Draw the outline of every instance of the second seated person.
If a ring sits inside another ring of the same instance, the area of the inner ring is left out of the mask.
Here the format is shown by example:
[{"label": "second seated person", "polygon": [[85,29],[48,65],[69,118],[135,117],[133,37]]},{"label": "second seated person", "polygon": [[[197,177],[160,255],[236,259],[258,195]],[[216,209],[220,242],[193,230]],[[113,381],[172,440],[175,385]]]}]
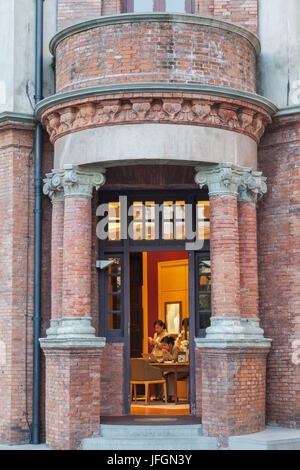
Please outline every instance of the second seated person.
[{"label": "second seated person", "polygon": [[[154,327],[155,333],[153,338],[149,337],[148,339],[150,347],[153,348],[151,352],[153,356],[157,359],[158,363],[163,361],[162,342],[163,338],[168,335],[165,323],[160,320],[154,321]],[[163,389],[162,384],[154,384],[155,394],[155,400],[163,400]]]},{"label": "second seated person", "polygon": [[[174,345],[175,341],[173,337],[167,336],[162,339],[162,345],[163,355],[164,361],[168,361],[177,362],[178,360],[178,355],[180,351],[178,347]],[[167,372],[163,374],[165,375],[167,381],[167,385],[168,403],[174,403],[175,387],[175,377],[174,372]],[[178,379],[184,379],[188,377],[188,373],[178,373]]]}]

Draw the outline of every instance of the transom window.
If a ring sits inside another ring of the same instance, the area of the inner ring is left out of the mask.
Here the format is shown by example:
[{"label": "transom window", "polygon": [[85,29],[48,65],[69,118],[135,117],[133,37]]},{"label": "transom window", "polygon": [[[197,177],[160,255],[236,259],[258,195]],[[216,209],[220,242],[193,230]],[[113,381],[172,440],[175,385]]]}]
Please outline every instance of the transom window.
[{"label": "transom window", "polygon": [[189,13],[193,13],[193,0],[125,0],[125,12],[143,13],[152,12]]},{"label": "transom window", "polygon": [[[125,210],[128,216],[123,219],[123,224],[128,225],[128,235],[131,240],[136,241],[154,241],[160,239],[165,241],[178,240],[184,241],[189,238],[188,234],[196,223],[198,240],[209,240],[210,236],[210,226],[209,201],[197,201],[196,205],[187,204],[185,200],[163,200],[159,205],[157,202],[149,200],[140,200],[132,201],[130,207]],[[107,207],[106,217],[107,225],[107,240],[112,242],[121,240],[122,225],[121,212],[121,202],[109,201]],[[193,210],[196,209],[196,218]]]}]

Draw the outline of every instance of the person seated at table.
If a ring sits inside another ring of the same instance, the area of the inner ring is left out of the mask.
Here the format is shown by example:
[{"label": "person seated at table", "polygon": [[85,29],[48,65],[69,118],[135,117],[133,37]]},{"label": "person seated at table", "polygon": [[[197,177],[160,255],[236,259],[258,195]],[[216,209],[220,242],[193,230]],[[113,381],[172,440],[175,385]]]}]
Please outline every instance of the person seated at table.
[{"label": "person seated at table", "polygon": [[155,333],[153,338],[149,337],[148,339],[149,345],[153,348],[151,352],[152,355],[156,357],[156,359],[162,359],[162,346],[161,342],[164,337],[168,335],[165,323],[160,320],[158,320],[154,322],[154,327]]},{"label": "person seated at table", "polygon": [[[174,338],[169,336],[165,336],[161,341],[162,345],[163,355],[164,361],[170,361],[177,362],[178,360],[179,349],[175,344]],[[174,372],[165,372],[164,375],[167,381],[167,387],[168,403],[174,403],[175,387],[175,376]],[[187,378],[189,374],[178,372],[177,378],[181,380]]]},{"label": "person seated at table", "polygon": [[164,361],[170,361],[177,362],[178,360],[179,349],[175,344],[175,339],[171,336],[165,336],[161,341],[163,360]]},{"label": "person seated at table", "polygon": [[184,351],[185,350],[185,346],[189,344],[189,320],[190,319],[186,318],[182,321],[182,329],[178,336],[177,337],[174,345],[178,347],[180,351]]},{"label": "person seated at table", "polygon": [[[153,338],[149,337],[148,340],[149,344],[152,349],[151,353],[159,363],[163,360],[162,345],[161,340],[168,334],[165,323],[160,320],[154,321],[154,327],[155,333]],[[163,388],[162,384],[154,384],[155,397],[155,401],[159,401],[163,399]]]}]

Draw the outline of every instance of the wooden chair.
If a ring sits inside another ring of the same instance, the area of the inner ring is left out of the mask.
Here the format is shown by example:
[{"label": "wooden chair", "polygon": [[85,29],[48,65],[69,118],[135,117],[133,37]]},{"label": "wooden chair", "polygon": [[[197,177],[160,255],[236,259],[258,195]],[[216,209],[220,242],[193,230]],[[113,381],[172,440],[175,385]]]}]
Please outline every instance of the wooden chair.
[{"label": "wooden chair", "polygon": [[136,385],[145,385],[145,402],[148,406],[150,403],[150,384],[163,384],[164,394],[164,400],[167,405],[167,386],[166,381],[163,377],[161,370],[157,369],[150,364],[147,360],[140,358],[132,358],[130,361],[130,395],[132,398],[132,392],[134,389],[134,398],[137,402]]}]

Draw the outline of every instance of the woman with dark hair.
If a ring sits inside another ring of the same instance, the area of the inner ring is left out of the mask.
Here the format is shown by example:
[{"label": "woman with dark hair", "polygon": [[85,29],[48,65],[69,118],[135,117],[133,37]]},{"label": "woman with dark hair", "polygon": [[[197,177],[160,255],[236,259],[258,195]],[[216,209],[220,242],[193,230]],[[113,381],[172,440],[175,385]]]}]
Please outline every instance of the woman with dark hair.
[{"label": "woman with dark hair", "polygon": [[[165,323],[160,320],[154,321],[154,327],[155,333],[153,338],[149,337],[148,339],[150,347],[152,347],[152,353],[159,362],[163,360],[162,347],[161,340],[167,335],[167,331]],[[158,401],[163,399],[163,388],[161,384],[154,384],[155,394],[155,400]]]},{"label": "woman with dark hair", "polygon": [[162,347],[161,342],[164,337],[168,334],[167,332],[165,323],[160,320],[158,320],[154,322],[154,327],[155,333],[153,338],[149,337],[149,339],[148,337],[149,345],[153,348],[151,352],[159,361],[160,357],[162,360]]}]

